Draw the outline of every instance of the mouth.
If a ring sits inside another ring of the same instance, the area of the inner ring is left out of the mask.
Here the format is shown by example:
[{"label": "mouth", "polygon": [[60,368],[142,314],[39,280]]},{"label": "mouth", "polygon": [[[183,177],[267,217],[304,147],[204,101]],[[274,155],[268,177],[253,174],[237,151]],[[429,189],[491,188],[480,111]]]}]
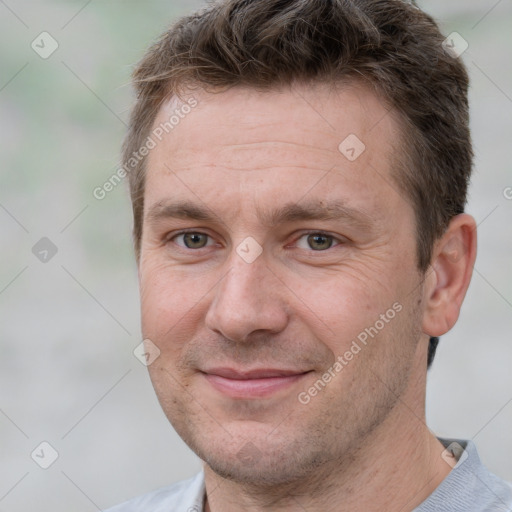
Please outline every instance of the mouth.
[{"label": "mouth", "polygon": [[283,369],[262,368],[249,370],[238,370],[222,367],[224,368],[213,368],[201,372],[210,385],[216,390],[222,394],[235,399],[252,399],[268,397],[280,391],[286,390],[304,378],[310,371]]}]

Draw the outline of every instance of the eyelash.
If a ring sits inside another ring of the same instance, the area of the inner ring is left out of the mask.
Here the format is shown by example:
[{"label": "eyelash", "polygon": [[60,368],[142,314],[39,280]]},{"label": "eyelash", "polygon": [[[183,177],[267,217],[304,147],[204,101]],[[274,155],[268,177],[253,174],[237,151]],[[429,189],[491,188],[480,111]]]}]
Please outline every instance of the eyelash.
[{"label": "eyelash", "polygon": [[[333,240],[333,245],[325,250],[317,250],[309,249],[308,252],[315,253],[324,253],[334,248],[344,244],[346,241],[322,231],[311,230],[303,233],[293,242],[296,243],[303,238],[312,235],[320,235]],[[173,241],[180,236],[187,234],[192,234],[205,235],[211,239],[212,237],[206,233],[200,231],[190,230],[184,230],[174,234],[166,239],[166,243],[172,242],[176,243]],[[183,246],[177,244],[180,249],[186,251],[193,251],[198,252],[202,249],[206,249],[208,246],[202,247],[198,249],[194,249]],[[335,242],[338,242],[335,246]]]}]

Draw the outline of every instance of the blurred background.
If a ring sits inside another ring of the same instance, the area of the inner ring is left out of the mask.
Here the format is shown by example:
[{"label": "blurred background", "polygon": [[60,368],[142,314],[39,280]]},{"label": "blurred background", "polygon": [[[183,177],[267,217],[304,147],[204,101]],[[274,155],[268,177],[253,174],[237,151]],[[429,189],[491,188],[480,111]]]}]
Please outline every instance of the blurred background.
[{"label": "blurred background", "polygon": [[[92,193],[117,170],[119,150],[133,97],[128,81],[133,64],[173,19],[202,5],[199,1],[57,0],[0,0],[0,118],[1,140],[0,203],[0,511],[92,512],[195,474],[201,468],[198,460],[175,434],[160,409],[145,368],[132,352],[141,343],[137,275],[131,247],[131,213],[125,182],[98,200]],[[428,384],[427,414],[430,427],[440,436],[474,439],[485,464],[498,475],[512,481],[512,174],[511,170],[512,68],[509,63],[512,46],[512,0],[431,0],[418,3],[439,21],[446,36],[456,31],[469,45],[463,56],[472,77],[471,104],[476,163],[468,210],[479,222],[479,253],[472,283],[457,326],[442,338]]]}]

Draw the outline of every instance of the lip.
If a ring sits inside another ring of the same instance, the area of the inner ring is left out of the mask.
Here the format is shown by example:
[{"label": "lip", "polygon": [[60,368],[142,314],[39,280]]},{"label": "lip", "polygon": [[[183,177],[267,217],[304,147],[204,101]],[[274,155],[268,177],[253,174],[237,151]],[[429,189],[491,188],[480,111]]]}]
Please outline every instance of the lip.
[{"label": "lip", "polygon": [[202,372],[211,386],[223,394],[233,398],[242,399],[261,398],[268,397],[280,391],[288,388],[303,378],[309,371],[281,369],[263,368],[248,370],[237,370],[230,368],[213,368]]}]

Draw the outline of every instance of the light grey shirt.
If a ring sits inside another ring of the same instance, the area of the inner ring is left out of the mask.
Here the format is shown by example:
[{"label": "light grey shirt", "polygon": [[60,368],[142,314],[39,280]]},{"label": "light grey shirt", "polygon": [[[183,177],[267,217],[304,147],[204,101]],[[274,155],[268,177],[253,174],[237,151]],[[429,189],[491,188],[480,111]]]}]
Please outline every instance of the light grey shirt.
[{"label": "light grey shirt", "polygon": [[[512,484],[508,483],[490,472],[481,462],[474,443],[470,441],[438,438],[441,442],[455,457],[453,469],[432,494],[412,512],[512,512]],[[192,478],[141,496],[109,509],[104,512],[203,512],[203,503],[205,494],[204,471]],[[447,463],[453,460],[446,456]]]}]

